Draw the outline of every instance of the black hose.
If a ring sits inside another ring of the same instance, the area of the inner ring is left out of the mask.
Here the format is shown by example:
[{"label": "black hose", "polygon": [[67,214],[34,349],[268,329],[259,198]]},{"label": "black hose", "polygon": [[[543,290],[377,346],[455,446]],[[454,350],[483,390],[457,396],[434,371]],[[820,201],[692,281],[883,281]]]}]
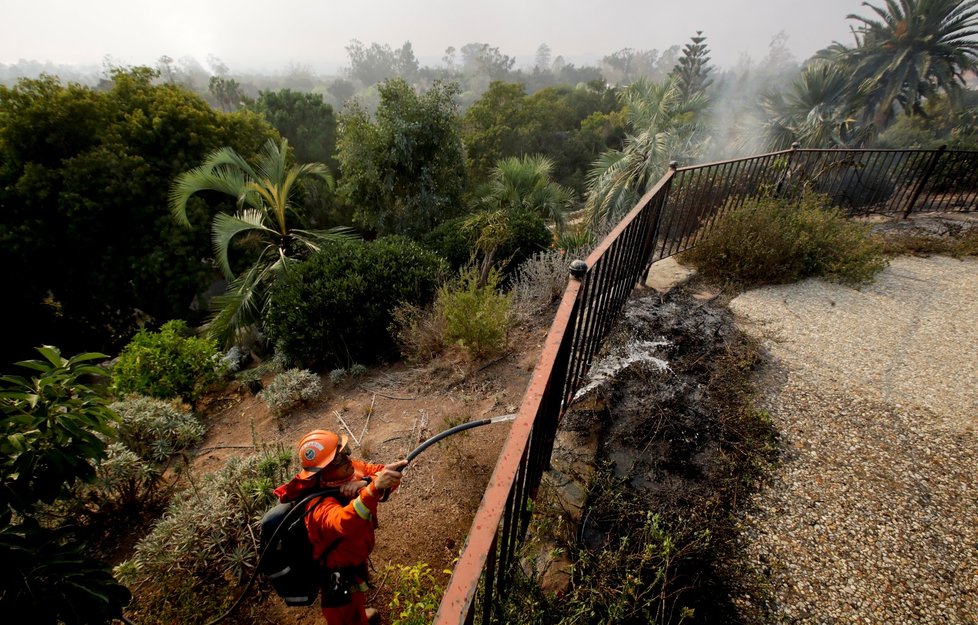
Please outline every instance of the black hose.
[{"label": "black hose", "polygon": [[405,459],[409,463],[417,456],[429,447],[447,437],[462,431],[473,428],[490,424],[494,421],[491,419],[483,419],[483,420],[468,422],[458,425],[442,432],[426,440],[407,455]]}]

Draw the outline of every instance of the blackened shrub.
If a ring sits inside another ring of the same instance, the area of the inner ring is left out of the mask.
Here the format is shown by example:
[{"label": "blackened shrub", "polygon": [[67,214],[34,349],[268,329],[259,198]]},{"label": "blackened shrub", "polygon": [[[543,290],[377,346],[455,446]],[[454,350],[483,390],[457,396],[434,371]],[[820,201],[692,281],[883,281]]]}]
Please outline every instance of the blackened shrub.
[{"label": "blackened shrub", "polygon": [[431,302],[447,270],[446,263],[435,253],[404,237],[392,236],[371,242],[353,241],[327,244],[313,257],[291,268],[274,284],[265,318],[265,326],[270,338],[287,361],[307,367],[346,366],[353,362],[369,362],[396,354],[395,344],[388,330],[393,320],[392,311],[399,303],[406,302],[422,305]]}]

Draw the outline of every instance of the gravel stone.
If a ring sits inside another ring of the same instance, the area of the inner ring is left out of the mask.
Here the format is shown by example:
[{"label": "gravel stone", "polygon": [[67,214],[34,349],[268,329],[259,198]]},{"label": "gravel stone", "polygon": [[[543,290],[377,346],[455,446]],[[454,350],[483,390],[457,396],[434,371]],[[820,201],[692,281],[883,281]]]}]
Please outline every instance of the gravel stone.
[{"label": "gravel stone", "polygon": [[741,596],[734,599],[745,614],[762,614],[777,623],[978,624],[978,297],[978,259],[896,258],[873,284],[858,290],[818,280],[748,291],[730,302],[741,328],[758,337],[776,360],[779,371],[764,383],[764,406],[781,434],[782,461],[742,515],[742,544],[750,568],[767,586],[769,597]]}]

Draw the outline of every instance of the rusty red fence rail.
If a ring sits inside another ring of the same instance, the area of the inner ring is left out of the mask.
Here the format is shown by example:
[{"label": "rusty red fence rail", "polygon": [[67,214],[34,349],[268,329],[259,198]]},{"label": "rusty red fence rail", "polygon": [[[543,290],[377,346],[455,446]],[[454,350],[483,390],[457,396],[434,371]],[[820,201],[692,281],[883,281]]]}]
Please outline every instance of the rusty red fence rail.
[{"label": "rusty red fence rail", "polygon": [[652,263],[690,248],[703,238],[723,214],[759,196],[795,197],[807,188],[829,195],[835,204],[851,214],[909,214],[913,211],[975,211],[978,204],[978,152],[935,150],[791,150],[684,168],[673,166],[604,239],[583,263],[571,264],[572,277],[562,297],[531,380],[470,529],[469,536],[442,599],[435,621],[439,625],[498,622],[496,611],[531,519],[531,506],[549,462],[559,422],[628,296]]}]

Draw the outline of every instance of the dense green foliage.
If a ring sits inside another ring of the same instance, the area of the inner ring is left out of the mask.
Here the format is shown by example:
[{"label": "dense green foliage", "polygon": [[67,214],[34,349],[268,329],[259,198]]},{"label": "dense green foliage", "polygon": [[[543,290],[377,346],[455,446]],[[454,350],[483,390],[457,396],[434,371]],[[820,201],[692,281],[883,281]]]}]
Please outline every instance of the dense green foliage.
[{"label": "dense green foliage", "polygon": [[848,220],[840,210],[831,208],[825,196],[808,194],[795,201],[766,198],[751,201],[723,216],[701,242],[683,254],[683,258],[694,265],[707,276],[744,285],[791,282],[810,276],[824,276],[841,282],[856,284],[868,281],[886,265],[879,244],[869,236],[868,227]]},{"label": "dense green foliage", "polygon": [[94,463],[105,458],[105,438],[110,436],[115,417],[104,398],[83,380],[104,373],[91,362],[105,356],[86,352],[66,360],[55,347],[43,347],[38,350],[44,359],[18,363],[31,371],[30,377],[11,375],[0,378],[0,527],[0,589],[0,610],[10,622],[55,623],[105,623],[121,614],[131,595],[112,578],[106,565],[88,558],[75,528],[39,522],[39,504],[51,504],[70,496],[78,484],[96,479]]},{"label": "dense green foliage", "polygon": [[259,113],[287,140],[294,150],[296,161],[304,163],[316,162],[325,164],[334,172],[339,168],[335,160],[337,133],[337,124],[332,105],[323,102],[322,96],[318,94],[300,92],[289,89],[284,89],[277,91],[261,91],[257,99],[249,108]]},{"label": "dense green foliage", "polygon": [[199,399],[208,386],[219,378],[221,365],[215,340],[191,336],[185,323],[179,320],[172,320],[163,325],[159,332],[140,330],[123,349],[112,369],[113,389],[117,395],[138,394],[165,399],[177,398],[192,402]]},{"label": "dense green foliage", "polygon": [[439,289],[435,305],[436,312],[444,318],[444,344],[456,346],[473,358],[484,358],[500,354],[506,347],[512,300],[512,295],[499,292],[502,275],[494,269],[485,277],[473,266],[463,270],[457,280],[444,285]]},{"label": "dense green foliage", "polygon": [[572,190],[557,183],[552,178],[555,162],[548,157],[536,155],[512,157],[499,161],[493,170],[489,182],[482,188],[477,204],[485,210],[513,212],[525,211],[540,215],[553,225],[556,232],[560,233],[565,225],[567,212],[572,209],[576,198]]},{"label": "dense green foliage", "polygon": [[391,625],[426,625],[433,622],[443,593],[443,587],[427,563],[422,562],[409,566],[405,565],[389,566],[385,573],[394,573],[393,593],[389,605],[391,617]]},{"label": "dense green foliage", "polygon": [[353,105],[340,115],[341,131],[338,157],[343,177],[341,187],[355,205],[357,222],[382,234],[405,234],[418,237],[446,219],[460,214],[466,179],[463,145],[460,136],[456,102],[457,86],[436,83],[420,95],[403,80],[392,80],[379,86],[380,102],[374,121],[362,107]]},{"label": "dense green foliage", "polygon": [[[855,21],[853,46],[834,43],[809,61],[787,89],[769,90],[761,99],[760,118],[769,149],[785,149],[795,140],[805,147],[859,147],[874,144],[879,137],[882,145],[894,145],[893,137],[881,138],[892,126],[929,118],[927,110],[945,98],[954,104],[944,114],[943,119],[953,116],[967,94],[964,75],[978,68],[978,40],[974,39],[978,26],[978,2],[970,0],[887,0],[882,6],[865,3],[875,17],[850,14],[848,18]],[[919,134],[913,143],[921,143]],[[911,147],[901,143],[895,147]]]},{"label": "dense green foliage", "polygon": [[[339,227],[328,230],[303,229],[295,226],[302,218],[292,200],[308,179],[319,180],[331,185],[332,180],[325,165],[321,163],[297,164],[293,162],[287,139],[279,143],[269,140],[263,148],[254,167],[231,148],[223,148],[210,154],[201,166],[181,174],[173,183],[170,193],[170,209],[176,220],[189,227],[187,208],[191,196],[202,191],[218,191],[237,199],[238,211],[233,215],[221,212],[214,217],[211,230],[217,264],[228,283],[226,292],[211,301],[212,314],[205,327],[206,332],[224,347],[252,341],[267,303],[267,289],[288,267],[321,247],[326,241],[347,239],[347,229]],[[230,254],[232,242],[243,242],[253,254],[242,270],[232,268]]]},{"label": "dense green foliage", "polygon": [[355,362],[369,362],[395,353],[393,340],[388,331],[395,306],[401,302],[424,303],[432,300],[446,270],[444,261],[432,252],[403,237],[393,236],[370,242],[329,243],[308,260],[295,266],[273,287],[265,323],[269,337],[287,360],[305,366],[346,366]]},{"label": "dense green foliage", "polygon": [[851,87],[850,94],[859,107],[863,123],[871,125],[873,134],[881,132],[889,125],[897,112],[920,113],[922,102],[942,92],[958,92],[964,84],[964,71],[975,68],[978,61],[978,40],[972,39],[978,26],[978,3],[974,0],[886,0],[883,6],[864,3],[876,14],[875,18],[851,14],[847,17],[859,23],[855,29],[856,45],[850,48],[837,43],[830,47],[824,54],[845,67],[850,74]]},{"label": "dense green foliage", "polygon": [[486,230],[493,222],[490,212],[481,212],[447,221],[435,228],[424,239],[425,244],[447,259],[452,268],[457,270],[473,260],[482,263],[486,258],[486,251],[493,253],[489,263],[498,262],[507,275],[533,254],[548,248],[554,237],[539,214],[522,210],[500,212],[501,218],[494,221],[501,224],[498,239],[492,242],[494,248],[485,250],[486,239],[479,239],[489,234]]},{"label": "dense green foliage", "polygon": [[621,150],[608,150],[601,155],[588,175],[588,191],[585,206],[588,221],[592,227],[619,220],[666,171],[671,160],[692,160],[701,155],[708,140],[701,116],[710,101],[701,93],[684,93],[672,79],[656,85],[639,79],[620,94],[626,112],[630,130]]},{"label": "dense green foliage", "polygon": [[[152,72],[146,68],[115,72],[104,90],[63,84],[53,77],[22,81],[12,88],[0,87],[0,242],[0,258],[7,280],[6,320],[17,332],[9,333],[0,352],[8,363],[25,354],[27,348],[43,343],[57,343],[69,350],[95,347],[109,352],[125,341],[147,316],[153,319],[188,318],[192,301],[212,278],[212,269],[200,260],[210,255],[207,232],[183,230],[167,216],[167,190],[174,175],[198,163],[207,153],[225,144],[251,155],[274,131],[253,113],[222,114],[211,109],[206,102],[175,84],[154,85]],[[194,221],[208,220],[212,212],[203,203],[192,203],[187,210]]]},{"label": "dense green foliage", "polygon": [[605,149],[619,147],[624,137],[624,123],[619,113],[620,105],[613,91],[602,84],[550,87],[528,96],[522,84],[493,82],[485,93],[464,113],[463,126],[467,162],[472,180],[477,181],[488,179],[500,160],[532,154],[544,154],[554,162],[552,174],[556,181],[580,192],[592,161]]}]

